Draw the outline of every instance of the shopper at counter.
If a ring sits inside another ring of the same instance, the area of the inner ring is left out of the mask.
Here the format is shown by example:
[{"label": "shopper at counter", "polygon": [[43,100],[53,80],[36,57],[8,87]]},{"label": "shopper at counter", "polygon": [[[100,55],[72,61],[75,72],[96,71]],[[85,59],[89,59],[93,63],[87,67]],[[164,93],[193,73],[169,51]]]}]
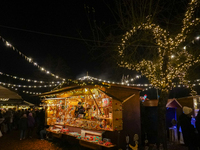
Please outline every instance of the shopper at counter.
[{"label": "shopper at counter", "polygon": [[41,130],[40,133],[40,139],[43,140],[44,140],[44,136],[45,134],[47,138],[47,133],[46,129],[48,129],[50,127],[47,125],[43,127],[45,128]]}]

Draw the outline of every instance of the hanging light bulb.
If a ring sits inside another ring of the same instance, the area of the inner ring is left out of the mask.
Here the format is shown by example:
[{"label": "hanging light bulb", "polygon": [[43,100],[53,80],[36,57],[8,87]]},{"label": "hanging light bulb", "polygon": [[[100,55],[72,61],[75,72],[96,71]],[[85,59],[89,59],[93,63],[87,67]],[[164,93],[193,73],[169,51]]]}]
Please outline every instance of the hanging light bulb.
[{"label": "hanging light bulb", "polygon": [[11,45],[10,43],[6,41],[6,45],[8,46],[12,46]]},{"label": "hanging light bulb", "polygon": [[171,55],[171,58],[174,58],[175,56],[176,55]]}]

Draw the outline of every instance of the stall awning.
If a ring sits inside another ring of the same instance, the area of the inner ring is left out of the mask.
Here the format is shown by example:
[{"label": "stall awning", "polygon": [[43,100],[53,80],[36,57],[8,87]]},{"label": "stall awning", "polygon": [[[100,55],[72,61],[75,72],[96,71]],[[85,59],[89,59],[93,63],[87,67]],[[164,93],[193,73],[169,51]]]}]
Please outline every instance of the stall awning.
[{"label": "stall awning", "polygon": [[0,86],[0,99],[3,98],[14,99],[12,100],[21,99],[22,101],[22,97],[17,94],[17,93],[10,90],[2,86]]},{"label": "stall awning", "polygon": [[22,103],[23,100],[22,97],[17,94],[17,93],[10,90],[2,86],[0,86],[0,104],[5,105],[3,104],[8,105],[13,105],[11,104],[16,105],[20,105],[18,104]]}]

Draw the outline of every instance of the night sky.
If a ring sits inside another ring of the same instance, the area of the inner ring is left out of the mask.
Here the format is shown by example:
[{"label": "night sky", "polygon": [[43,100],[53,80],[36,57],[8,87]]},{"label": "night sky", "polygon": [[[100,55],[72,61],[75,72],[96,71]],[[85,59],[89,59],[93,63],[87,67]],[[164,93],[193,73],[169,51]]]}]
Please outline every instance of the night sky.
[{"label": "night sky", "polygon": [[[62,3],[63,2],[43,3],[37,3],[25,2],[21,3],[17,2],[11,3],[6,2],[1,4],[0,9],[1,14],[0,29],[0,35],[8,41],[15,47],[29,57],[30,57],[40,65],[51,71],[48,65],[49,61],[56,64],[58,60],[66,67],[59,67],[61,76],[65,78],[71,77],[72,78],[76,78],[85,75],[88,70],[89,74],[94,76],[98,75],[103,74],[101,70],[102,66],[100,60],[95,58],[95,53],[90,54],[90,50],[83,40],[86,39],[93,40],[90,35],[91,31],[90,27],[88,22],[87,13],[84,8],[84,4],[90,7],[95,7],[97,12],[101,13],[102,16],[106,16],[102,13],[106,13],[105,5],[100,1],[96,3],[92,3],[92,1],[73,0]],[[7,55],[4,54],[3,58],[9,59],[11,67],[15,65],[9,55],[15,52],[9,51]],[[13,74],[19,74],[16,70],[25,71],[20,68],[15,68],[15,72],[13,69]],[[58,69],[54,71],[59,75]],[[101,17],[102,21],[107,21],[102,18]],[[31,67],[30,70],[34,69],[34,67]]]},{"label": "night sky", "polygon": [[[41,66],[53,73],[64,78],[76,79],[80,77],[85,76],[88,72],[90,76],[92,76],[109,80],[116,77],[112,67],[106,62],[109,58],[104,59],[105,55],[101,57],[99,51],[91,50],[90,45],[94,45],[93,39],[91,35],[91,28],[88,21],[88,15],[93,13],[86,11],[85,7],[91,11],[93,7],[97,13],[95,14],[99,22],[110,23],[111,20],[108,14],[109,10],[102,1],[95,1],[72,0],[74,1],[52,2],[53,3],[47,2],[33,3],[29,1],[26,1],[22,3],[18,2],[2,2],[0,6],[1,19],[0,20],[0,35],[12,45],[27,56],[31,58]],[[7,46],[4,42],[0,41],[0,48],[1,52],[0,59],[0,72],[6,73],[10,75],[36,80],[50,81],[54,81],[56,79],[42,72],[36,67],[29,63],[17,53]],[[33,85],[33,83],[24,82],[3,76],[0,76],[1,82],[26,85]],[[18,92],[23,94],[22,90],[28,91],[43,92],[51,90],[53,88],[37,89],[25,89],[19,88]],[[120,81],[122,75],[118,71],[117,81]],[[90,21],[93,21],[94,18],[90,16]]]},{"label": "night sky", "polygon": [[[121,77],[125,72],[133,77],[138,73],[134,72],[129,72],[125,69],[121,68],[122,69],[116,68],[115,62],[110,55],[103,51],[99,51],[96,49],[91,50],[91,48],[87,44],[94,45],[91,30],[87,17],[88,13],[85,11],[84,6],[88,7],[92,12],[92,8],[95,8],[95,14],[96,20],[106,25],[114,23],[111,13],[102,0],[69,0],[61,2],[42,2],[38,3],[29,1],[20,2],[16,1],[12,2],[2,1],[0,7],[0,12],[1,16],[0,23],[0,35],[16,48],[27,56],[30,57],[41,66],[55,74],[65,78],[69,78],[76,79],[83,76],[88,72],[90,76],[101,78],[108,80],[120,81]],[[0,59],[0,72],[26,78],[48,81],[55,80],[55,79],[43,73],[8,47],[0,40],[0,48],[1,52]],[[8,83],[10,82],[18,84],[19,82],[10,78],[0,76],[0,80]],[[149,92],[155,98],[156,92],[154,90]],[[148,81],[142,79],[137,82],[149,83]],[[108,3],[112,6],[112,0]],[[94,17],[90,17],[91,21],[93,21]],[[87,45],[84,41],[86,39]]]}]

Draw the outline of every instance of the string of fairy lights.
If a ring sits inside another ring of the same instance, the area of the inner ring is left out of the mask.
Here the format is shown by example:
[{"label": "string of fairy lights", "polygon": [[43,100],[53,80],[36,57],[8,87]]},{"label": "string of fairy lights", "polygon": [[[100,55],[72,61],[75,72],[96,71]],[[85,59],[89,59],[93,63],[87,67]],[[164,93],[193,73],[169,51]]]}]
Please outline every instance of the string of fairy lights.
[{"label": "string of fairy lights", "polygon": [[58,83],[59,85],[60,81],[53,81],[47,82],[39,80],[34,80],[20,77],[12,75],[10,75],[6,73],[0,72],[0,75],[2,75],[13,78],[13,79],[17,79],[23,81],[31,82],[43,84],[46,83],[51,84]]},{"label": "string of fairy lights", "polygon": [[12,45],[6,40],[1,36],[0,35],[0,39],[9,47],[14,51],[16,52],[27,61],[32,64],[36,67],[40,69],[41,71],[47,73],[45,74],[52,75],[50,76],[57,78],[55,79],[60,79],[64,81],[67,79],[63,78],[62,78],[57,75],[54,74],[49,71],[43,67],[40,66],[37,62],[33,61],[33,59],[32,58],[27,56],[20,51]]},{"label": "string of fairy lights", "polygon": [[[133,27],[131,30],[126,32],[123,36],[121,44],[118,46],[119,56],[123,59],[118,65],[122,67],[128,68],[130,70],[135,70],[139,72],[144,76],[148,78],[153,87],[157,87],[163,91],[169,91],[173,87],[172,80],[178,77],[183,85],[188,86],[192,89],[193,85],[185,79],[186,73],[191,66],[199,62],[199,56],[196,58],[186,50],[186,46],[180,51],[177,52],[178,48],[182,42],[185,42],[187,35],[190,31],[190,27],[197,26],[200,22],[200,18],[191,19],[194,13],[194,9],[197,8],[198,0],[192,0],[189,4],[188,8],[185,14],[185,18],[183,20],[183,26],[181,32],[174,38],[170,37],[169,31],[163,29],[158,25],[151,23],[150,15],[147,17],[147,21],[138,26]],[[124,51],[130,46],[126,45],[132,35],[138,30],[151,30],[153,34],[156,44],[158,47],[158,58],[156,63],[148,60],[144,59],[138,63],[134,64],[125,61],[125,55]],[[172,56],[176,53],[176,58]],[[183,56],[185,60],[180,60]]]},{"label": "string of fairy lights", "polygon": [[[0,75],[4,75],[11,78],[16,79],[23,81],[38,83],[48,83],[48,85],[38,85],[40,86],[32,85],[20,85],[8,83],[0,82],[0,85],[3,85],[13,89],[18,90],[18,88],[39,88],[54,87],[58,84],[62,85],[65,81],[67,79],[63,78],[59,77],[59,76],[52,73],[43,67],[42,67],[30,57],[28,57],[12,45],[6,40],[1,36],[0,37],[0,38],[6,45],[7,46],[11,48],[12,50],[16,52],[27,61],[32,64],[43,72],[54,77],[58,80],[59,79],[63,81],[55,81],[47,82],[36,80],[28,79],[15,76],[11,75],[1,72],[0,71]],[[27,91],[23,91],[23,93],[32,94],[41,94],[41,92],[35,92]]]},{"label": "string of fairy lights", "polygon": [[9,86],[7,87],[12,87],[25,88],[44,88],[57,86],[59,84],[55,84],[43,85],[35,86],[37,85],[24,85],[14,84],[2,82],[0,82],[0,85]]},{"label": "string of fairy lights", "polygon": [[[84,80],[89,81],[87,80],[91,81],[95,81],[94,80],[103,82],[113,84],[118,84],[130,86],[142,87],[146,89],[144,90],[147,90],[155,87],[152,86],[152,84],[130,84],[128,80],[125,80],[128,82],[115,82],[109,81],[102,79],[97,78],[90,76],[86,75],[88,76],[84,76],[78,79],[82,81]],[[188,88],[189,86],[184,85],[180,83],[173,83],[173,87],[184,87]],[[130,81],[133,81],[137,79],[141,78],[141,75],[136,75],[136,76],[135,78],[131,78]],[[200,85],[200,83],[195,83],[197,84],[193,84],[191,85],[196,86]],[[200,81],[200,79],[197,80]]]},{"label": "string of fairy lights", "polygon": [[27,91],[23,91],[23,93],[36,95],[43,94],[41,92],[37,92]]}]

